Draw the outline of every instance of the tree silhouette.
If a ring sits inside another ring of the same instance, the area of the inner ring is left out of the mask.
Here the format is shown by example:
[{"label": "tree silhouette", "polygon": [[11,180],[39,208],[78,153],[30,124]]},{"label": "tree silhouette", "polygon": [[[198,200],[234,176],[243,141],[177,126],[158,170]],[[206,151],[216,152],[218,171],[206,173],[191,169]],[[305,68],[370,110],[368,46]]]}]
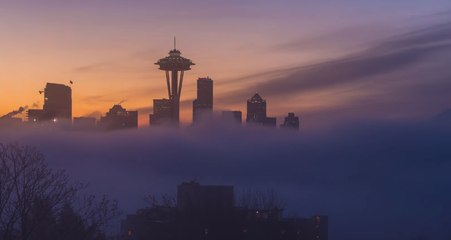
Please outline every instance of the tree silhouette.
[{"label": "tree silhouette", "polygon": [[117,203],[110,200],[105,196],[99,199],[94,196],[87,197],[78,202],[80,206],[79,213],[74,212],[70,204],[76,201],[80,191],[86,186],[82,184],[75,184],[70,181],[68,175],[62,170],[55,171],[48,166],[43,155],[33,147],[16,145],[12,144],[8,145],[0,144],[0,239],[5,240],[62,239],[68,234],[58,235],[66,226],[71,218],[71,224],[75,224],[77,218],[82,219],[83,231],[79,230],[85,237],[80,239],[89,239],[88,237],[101,235],[101,228],[113,217],[118,216]]}]

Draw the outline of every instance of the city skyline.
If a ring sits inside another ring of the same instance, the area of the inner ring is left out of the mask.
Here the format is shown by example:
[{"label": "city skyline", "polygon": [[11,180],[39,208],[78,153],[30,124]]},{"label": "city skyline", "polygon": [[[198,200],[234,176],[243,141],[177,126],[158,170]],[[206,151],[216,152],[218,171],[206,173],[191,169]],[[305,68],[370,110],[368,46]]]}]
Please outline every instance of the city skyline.
[{"label": "city skyline", "polygon": [[[69,85],[48,82],[43,90],[38,91],[43,97],[43,109],[37,109],[37,103],[29,109],[27,105],[1,116],[2,126],[7,127],[20,125],[21,120],[25,123],[37,124],[50,123],[72,128],[76,130],[93,130],[97,129],[112,130],[138,128],[139,124],[139,111],[128,111],[121,105],[125,100],[115,104],[106,114],[99,117],[91,116],[84,116],[72,117],[72,87],[75,80],[70,80]],[[176,37],[174,37],[174,47],[169,51],[168,56],[160,59],[155,63],[165,74],[167,93],[167,98],[153,99],[152,112],[149,116],[149,126],[180,126],[180,102],[185,72],[191,70],[191,66],[196,65],[190,59],[183,57],[180,50],[176,48]],[[227,122],[241,120],[242,112],[237,110],[215,111],[213,105],[214,99],[213,80],[209,77],[198,77],[197,82],[197,97],[193,100],[192,111],[192,124],[204,124],[220,116],[223,121]],[[277,118],[267,116],[266,100],[263,100],[259,94],[255,93],[252,98],[247,100],[247,114],[246,123],[255,126],[277,127]],[[299,130],[299,118],[294,119],[294,113],[290,113],[292,118],[290,128]],[[282,127],[288,127],[286,118]],[[19,116],[26,113],[25,119]]]},{"label": "city skyline", "polygon": [[451,174],[451,23],[451,0],[345,0],[323,1],[299,0],[131,0],[63,0],[2,1],[0,8],[0,240],[159,240],[278,240],[374,240],[451,239]]},{"label": "city skyline", "polygon": [[[148,124],[148,115],[151,111],[152,100],[166,96],[161,90],[166,85],[161,80],[161,73],[152,66],[155,60],[165,54],[172,45],[172,36],[177,35],[179,39],[178,44],[186,56],[193,58],[200,67],[192,70],[185,80],[181,106],[181,121],[188,124],[191,120],[191,102],[195,97],[195,80],[199,77],[212,76],[216,82],[217,110],[245,110],[245,101],[250,93],[259,92],[271,101],[280,111],[270,110],[269,115],[277,117],[280,123],[288,111],[301,112],[308,128],[330,124],[330,118],[337,122],[358,118],[419,119],[426,118],[449,107],[438,95],[429,99],[434,103],[434,108],[402,108],[401,103],[382,97],[387,88],[396,93],[404,89],[394,89],[400,84],[382,83],[377,89],[357,84],[334,86],[312,86],[308,78],[333,78],[333,76],[318,76],[311,72],[301,72],[300,76],[297,70],[314,63],[327,67],[331,60],[349,61],[349,54],[357,54],[361,61],[373,56],[362,55],[365,49],[370,50],[392,39],[404,40],[405,34],[426,28],[436,29],[446,16],[441,10],[447,1],[410,1],[410,6],[383,0],[376,4],[355,2],[353,9],[342,7],[334,9],[334,15],[328,15],[330,6],[320,3],[293,3],[292,9],[264,0],[258,8],[252,8],[250,3],[238,6],[234,3],[208,5],[209,14],[200,14],[199,3],[183,4],[171,20],[159,25],[152,24],[164,18],[156,12],[169,6],[162,3],[139,3],[129,6],[120,13],[114,11],[124,5],[115,1],[107,8],[101,9],[101,5],[94,3],[90,7],[73,2],[51,5],[56,11],[49,12],[45,5],[10,3],[4,5],[2,16],[10,26],[2,25],[6,31],[17,34],[3,36],[1,42],[3,55],[0,85],[9,90],[0,96],[0,116],[25,105],[43,104],[37,91],[47,82],[66,83],[74,79],[74,116],[101,115],[114,104],[126,100],[127,108],[140,111],[139,121],[141,126]],[[257,83],[289,80],[293,74],[307,84],[294,93],[287,92],[285,97],[280,96],[280,92],[263,83],[260,89],[255,88]],[[299,32],[287,32],[291,27],[279,28],[288,21],[300,25]],[[30,24],[45,25],[40,30],[44,35],[27,29]],[[419,101],[410,94],[403,92],[401,102]],[[98,11],[101,17],[81,17],[86,12]],[[369,101],[375,108],[366,108],[354,103]],[[198,27],[194,35],[185,29],[188,25]],[[388,72],[393,80],[400,74],[410,77],[410,72],[395,74]],[[360,88],[359,94],[350,94],[345,89]],[[411,82],[400,82],[412,93]],[[226,27],[241,22],[243,27],[232,29]],[[384,9],[395,9],[396,14],[378,11]],[[385,107],[384,116],[379,115],[377,110]],[[439,84],[438,80],[428,82],[433,87]],[[351,62],[347,68],[354,68],[358,63]],[[368,32],[368,27],[376,30],[377,34]],[[152,14],[143,14],[151,6]],[[373,77],[362,76],[362,82]],[[212,18],[216,31],[208,20]],[[188,15],[189,21],[180,23]],[[306,13],[316,12],[318,16]],[[255,28],[255,32],[245,30]],[[110,25],[111,21],[119,23]]]}]

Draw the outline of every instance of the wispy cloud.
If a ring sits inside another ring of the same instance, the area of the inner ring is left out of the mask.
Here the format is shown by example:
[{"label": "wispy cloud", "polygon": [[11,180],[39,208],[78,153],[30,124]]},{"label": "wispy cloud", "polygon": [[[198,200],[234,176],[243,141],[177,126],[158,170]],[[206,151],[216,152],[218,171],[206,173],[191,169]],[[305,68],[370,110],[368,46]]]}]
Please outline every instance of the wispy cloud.
[{"label": "wispy cloud", "polygon": [[83,66],[75,68],[74,71],[79,72],[85,72],[102,71],[107,71],[111,70],[114,66],[112,63],[108,62],[103,62],[101,63],[97,63]]},{"label": "wispy cloud", "polygon": [[[363,109],[367,112],[387,106],[386,115],[403,113],[410,114],[416,111],[409,107],[403,108],[408,101],[412,105],[423,106],[422,102],[428,102],[434,112],[439,107],[443,109],[447,107],[444,101],[450,94],[443,89],[451,89],[451,82],[443,80],[451,76],[448,63],[451,58],[451,24],[446,22],[393,37],[373,47],[352,55],[315,64],[270,72],[265,72],[264,76],[270,76],[264,81],[250,84],[242,89],[220,96],[219,102],[225,102],[232,104],[239,100],[248,98],[253,92],[259,92],[268,99],[278,104],[283,103],[288,99],[311,95],[315,93],[322,93],[317,95],[328,95],[328,99],[341,98],[347,101],[334,102],[330,105],[330,109],[343,108],[355,109],[354,114]],[[360,107],[355,108],[358,102],[372,103],[365,108]],[[428,111],[423,107],[419,107],[417,113]],[[319,100],[310,98],[311,102]]]}]

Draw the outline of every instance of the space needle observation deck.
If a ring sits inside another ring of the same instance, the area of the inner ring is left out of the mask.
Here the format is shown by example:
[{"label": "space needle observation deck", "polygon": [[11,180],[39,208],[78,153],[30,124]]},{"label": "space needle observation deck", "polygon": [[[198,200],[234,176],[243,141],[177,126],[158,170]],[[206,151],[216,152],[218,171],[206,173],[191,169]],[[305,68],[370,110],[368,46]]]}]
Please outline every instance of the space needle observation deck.
[{"label": "space needle observation deck", "polygon": [[165,71],[166,75],[166,80],[169,100],[171,101],[172,120],[178,124],[179,122],[179,112],[180,98],[182,89],[184,74],[185,71],[191,70],[191,66],[195,65],[190,59],[182,57],[180,51],[176,47],[176,42],[174,38],[174,49],[169,52],[169,56],[163,58],[158,60],[154,65],[158,65],[160,70]]}]

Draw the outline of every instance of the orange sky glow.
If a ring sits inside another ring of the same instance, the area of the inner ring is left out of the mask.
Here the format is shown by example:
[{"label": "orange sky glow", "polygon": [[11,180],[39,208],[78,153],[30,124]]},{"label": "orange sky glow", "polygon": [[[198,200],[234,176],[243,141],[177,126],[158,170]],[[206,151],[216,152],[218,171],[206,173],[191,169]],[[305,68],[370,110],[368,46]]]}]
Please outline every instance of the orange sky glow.
[{"label": "orange sky glow", "polygon": [[[104,114],[113,104],[124,101],[123,106],[130,110],[140,110],[139,124],[147,125],[149,111],[153,99],[166,97],[164,74],[153,64],[160,58],[166,56],[172,45],[172,36],[177,35],[178,46],[183,56],[192,59],[196,65],[186,74],[181,98],[182,104],[181,120],[188,124],[192,119],[190,102],[195,98],[195,80],[199,77],[210,76],[215,82],[215,98],[225,97],[230,93],[267,80],[263,73],[270,71],[315,63],[343,56],[364,48],[374,41],[397,31],[397,27],[391,26],[386,22],[418,14],[409,8],[394,15],[371,12],[374,6],[336,9],[327,4],[293,3],[293,9],[266,0],[259,5],[243,4],[238,7],[231,4],[204,5],[205,9],[200,9],[198,4],[182,6],[176,10],[168,9],[170,5],[163,2],[152,4],[138,1],[135,5],[113,1],[108,6],[99,3],[79,4],[77,0],[64,3],[50,0],[40,4],[34,2],[6,4],[0,11],[0,84],[2,92],[0,96],[0,116],[21,106],[42,105],[43,100],[38,91],[43,89],[47,82],[68,84],[73,79],[73,117]],[[280,117],[291,109],[316,112],[350,96],[329,94],[325,100],[323,91],[313,91],[307,94],[296,96],[284,102],[279,99],[268,99],[268,114]],[[246,97],[232,103],[215,101],[215,110],[242,110],[244,114]],[[303,43],[293,49],[286,47],[295,42]],[[377,35],[368,30],[368,25],[379,31]],[[249,90],[248,98],[260,90]],[[346,41],[351,33],[355,37]]]}]

